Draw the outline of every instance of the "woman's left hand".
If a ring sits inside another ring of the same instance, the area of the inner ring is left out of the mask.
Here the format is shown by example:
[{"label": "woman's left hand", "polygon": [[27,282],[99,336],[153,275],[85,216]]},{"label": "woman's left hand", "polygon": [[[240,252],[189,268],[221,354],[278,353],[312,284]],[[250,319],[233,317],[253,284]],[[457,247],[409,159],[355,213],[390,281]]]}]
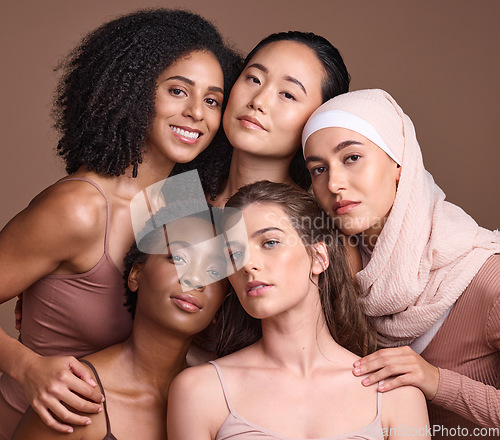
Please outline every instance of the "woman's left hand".
[{"label": "woman's left hand", "polygon": [[439,369],[430,364],[408,346],[402,347],[382,349],[360,359],[353,364],[353,375],[358,376],[369,374],[369,376],[362,380],[362,384],[366,386],[384,380],[384,383],[379,385],[378,389],[382,392],[391,390],[404,385],[412,385],[419,388],[425,395],[428,400],[433,399],[437,392],[439,380]]}]

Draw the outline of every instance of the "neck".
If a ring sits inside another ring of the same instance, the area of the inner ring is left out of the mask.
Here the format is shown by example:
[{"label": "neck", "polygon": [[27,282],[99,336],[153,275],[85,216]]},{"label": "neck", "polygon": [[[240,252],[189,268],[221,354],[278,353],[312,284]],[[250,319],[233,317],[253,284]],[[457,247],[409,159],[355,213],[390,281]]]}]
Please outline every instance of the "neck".
[{"label": "neck", "polygon": [[382,232],[384,226],[387,220],[387,216],[378,221],[377,224],[373,225],[368,229],[362,232],[361,237],[365,245],[371,250],[372,252],[378,240],[378,238]]},{"label": "neck", "polygon": [[267,157],[257,156],[244,152],[240,150],[234,149],[231,161],[229,175],[228,179],[221,193],[218,195],[217,200],[223,204],[240,188],[246,185],[262,180],[268,180],[274,182],[295,185],[289,173],[289,168],[292,158],[279,158],[279,159]]},{"label": "neck", "polygon": [[138,382],[149,383],[149,388],[157,391],[166,401],[170,384],[177,374],[186,367],[186,356],[190,345],[193,338],[180,335],[168,331],[163,327],[144,321],[139,315],[135,317],[132,335],[123,344],[124,351],[130,360],[132,380],[134,376]]},{"label": "neck", "polygon": [[262,320],[262,329],[263,337],[256,344],[265,359],[275,367],[289,369],[299,375],[306,376],[310,375],[316,367],[324,364],[325,360],[329,362],[338,357],[338,353],[343,350],[333,339],[325,322],[323,313],[318,294],[309,296],[310,298],[294,310],[290,310],[277,316]]},{"label": "neck", "polygon": [[139,192],[151,185],[159,181],[167,178],[176,164],[164,156],[155,154],[147,147],[143,155],[143,161],[137,167],[137,176],[133,178],[133,173],[134,167],[131,165],[125,169],[124,175],[116,176],[105,176],[109,186],[117,197],[129,201]]}]

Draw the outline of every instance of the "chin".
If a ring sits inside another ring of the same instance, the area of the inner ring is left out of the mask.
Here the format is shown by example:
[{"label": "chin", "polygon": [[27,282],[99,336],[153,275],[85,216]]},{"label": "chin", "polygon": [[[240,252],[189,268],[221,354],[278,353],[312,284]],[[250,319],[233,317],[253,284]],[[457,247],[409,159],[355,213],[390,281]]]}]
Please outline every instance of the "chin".
[{"label": "chin", "polygon": [[173,160],[177,163],[182,163],[182,164],[190,162],[193,160],[202,152],[208,147],[208,146],[209,145],[205,146],[200,149],[197,146],[195,151],[192,150],[175,155],[174,156]]}]

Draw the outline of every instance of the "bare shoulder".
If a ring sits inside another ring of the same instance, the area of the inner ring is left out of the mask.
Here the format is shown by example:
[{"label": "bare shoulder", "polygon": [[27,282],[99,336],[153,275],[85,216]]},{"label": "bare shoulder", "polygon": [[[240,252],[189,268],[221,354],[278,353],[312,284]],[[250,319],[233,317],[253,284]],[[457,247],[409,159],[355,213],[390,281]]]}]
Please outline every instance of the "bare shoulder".
[{"label": "bare shoulder", "polygon": [[103,432],[102,427],[93,420],[93,423],[87,426],[81,427],[76,427],[72,433],[62,433],[54,430],[45,424],[34,410],[30,406],[17,426],[12,438],[12,440],[70,440],[82,440],[98,438],[102,438],[106,431]]},{"label": "bare shoulder", "polygon": [[[167,423],[168,437],[175,439],[213,439],[229,414],[217,372],[213,365],[206,364],[189,368],[180,373],[171,384],[168,397],[168,408]],[[192,420],[197,420],[196,424],[192,424]]]},{"label": "bare shoulder", "polygon": [[210,364],[205,364],[187,368],[177,375],[171,385],[169,393],[169,400],[171,397],[176,398],[178,394],[186,398],[193,399],[199,398],[204,396],[208,397],[214,394],[220,386],[220,384],[216,370],[214,366]]},{"label": "bare shoulder", "polygon": [[29,205],[27,209],[30,214],[39,217],[51,218],[56,222],[76,232],[82,229],[85,234],[91,231],[101,224],[106,217],[106,201],[103,195],[92,185],[87,182],[81,181],[66,181],[62,180],[52,185],[35,197]]},{"label": "bare shoulder", "polygon": [[429,425],[426,402],[425,397],[421,390],[413,386],[402,386],[382,394],[382,425],[387,428],[404,426],[410,429],[417,429],[421,432],[425,433],[424,428]]},{"label": "bare shoulder", "polygon": [[6,288],[2,290],[1,301],[14,297],[36,281],[58,269],[62,265],[67,264],[66,269],[76,273],[83,272],[94,266],[102,254],[103,239],[106,225],[106,201],[96,188],[85,182],[71,182],[58,182],[35,197],[29,205],[9,222],[0,233],[0,263],[5,271],[0,277],[0,281]]},{"label": "bare shoulder", "polygon": [[423,403],[425,404],[425,397],[422,391],[418,388],[414,386],[409,385],[407,386],[401,386],[392,390],[385,392],[383,396],[384,405],[391,406],[398,406],[402,401],[410,403],[414,403],[418,404]]}]

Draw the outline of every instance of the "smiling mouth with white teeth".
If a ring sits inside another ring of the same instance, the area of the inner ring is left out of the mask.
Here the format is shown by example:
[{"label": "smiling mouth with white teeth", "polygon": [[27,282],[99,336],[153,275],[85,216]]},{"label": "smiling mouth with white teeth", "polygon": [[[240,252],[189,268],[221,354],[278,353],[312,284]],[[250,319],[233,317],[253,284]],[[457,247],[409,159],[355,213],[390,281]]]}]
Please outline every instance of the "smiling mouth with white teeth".
[{"label": "smiling mouth with white teeth", "polygon": [[179,128],[180,127],[170,125],[171,128],[173,132],[181,136],[191,139],[198,139],[201,135],[201,133],[197,132],[192,132]]}]

